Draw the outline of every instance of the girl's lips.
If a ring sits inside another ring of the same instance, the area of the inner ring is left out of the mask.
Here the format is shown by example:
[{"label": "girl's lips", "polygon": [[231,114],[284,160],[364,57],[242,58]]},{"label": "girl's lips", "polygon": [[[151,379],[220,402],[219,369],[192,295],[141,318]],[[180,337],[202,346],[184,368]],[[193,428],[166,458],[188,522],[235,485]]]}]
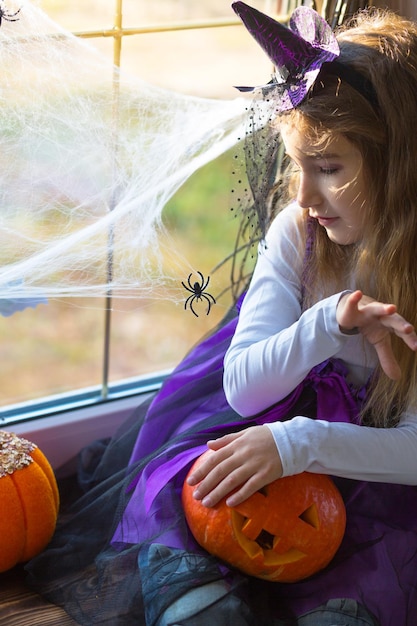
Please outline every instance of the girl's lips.
[{"label": "girl's lips", "polygon": [[337,221],[338,218],[336,217],[328,217],[330,218],[324,217],[318,217],[316,218],[319,224],[324,227],[328,227],[330,226]]}]

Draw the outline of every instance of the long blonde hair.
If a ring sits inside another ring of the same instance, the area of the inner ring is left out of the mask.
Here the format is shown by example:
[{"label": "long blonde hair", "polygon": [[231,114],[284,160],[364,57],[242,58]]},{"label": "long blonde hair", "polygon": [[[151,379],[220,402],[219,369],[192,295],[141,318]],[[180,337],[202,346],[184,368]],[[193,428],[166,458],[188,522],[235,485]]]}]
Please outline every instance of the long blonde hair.
[{"label": "long blonde hair", "polygon": [[[322,297],[328,284],[344,289],[347,270],[355,276],[357,288],[383,302],[395,303],[400,314],[417,327],[417,142],[414,134],[417,127],[417,26],[389,11],[369,10],[358,14],[337,36],[341,50],[341,62],[352,66],[372,82],[379,104],[375,106],[342,80],[330,75],[318,80],[308,99],[296,109],[281,118],[281,122],[293,124],[319,146],[336,134],[342,134],[358,148],[362,156],[364,173],[369,193],[366,208],[366,225],[361,241],[353,246],[341,246],[330,241],[322,228],[314,223],[313,246],[306,285],[306,297],[309,304]],[[417,405],[417,361],[415,353],[393,335],[393,349],[402,371],[401,379],[393,382],[377,368],[362,416],[365,423],[383,427],[396,425],[402,412]]]}]

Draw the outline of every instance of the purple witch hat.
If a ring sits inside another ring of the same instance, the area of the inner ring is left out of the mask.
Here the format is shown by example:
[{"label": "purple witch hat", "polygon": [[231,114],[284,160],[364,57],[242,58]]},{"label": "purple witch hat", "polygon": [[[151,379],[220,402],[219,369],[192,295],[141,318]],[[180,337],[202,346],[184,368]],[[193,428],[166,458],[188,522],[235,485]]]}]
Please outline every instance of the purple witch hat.
[{"label": "purple witch hat", "polygon": [[[315,11],[302,5],[293,11],[288,28],[266,15],[242,2],[233,2],[232,7],[253,37],[266,53],[271,60],[275,67],[275,75],[273,79],[268,85],[268,89],[274,89],[274,98],[279,112],[292,109],[301,103],[314,83],[323,64],[330,62],[337,58],[340,53],[338,44],[332,29],[322,17]],[[253,91],[251,87],[238,87],[242,91]]]}]

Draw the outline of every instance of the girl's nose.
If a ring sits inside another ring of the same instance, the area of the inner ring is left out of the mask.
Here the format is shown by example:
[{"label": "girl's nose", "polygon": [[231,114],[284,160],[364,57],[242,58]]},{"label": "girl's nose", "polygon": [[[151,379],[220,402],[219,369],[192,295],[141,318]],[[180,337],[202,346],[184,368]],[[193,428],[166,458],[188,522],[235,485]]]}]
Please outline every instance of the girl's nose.
[{"label": "girl's nose", "polygon": [[300,207],[306,209],[318,206],[322,203],[322,198],[318,188],[315,182],[313,177],[301,172],[299,176],[299,182],[297,196],[297,202]]}]

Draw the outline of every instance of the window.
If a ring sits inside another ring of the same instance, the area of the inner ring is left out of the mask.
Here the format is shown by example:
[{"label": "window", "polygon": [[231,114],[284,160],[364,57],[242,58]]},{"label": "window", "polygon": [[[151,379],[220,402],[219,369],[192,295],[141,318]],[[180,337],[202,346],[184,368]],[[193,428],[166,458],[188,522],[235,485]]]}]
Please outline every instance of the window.
[{"label": "window", "polygon": [[[35,415],[45,415],[67,407],[95,403],[157,387],[167,372],[178,363],[185,353],[221,319],[230,305],[229,297],[216,298],[229,283],[229,268],[225,266],[212,278],[212,271],[233,248],[236,236],[236,221],[231,218],[232,155],[227,153],[198,169],[166,204],[162,218],[170,244],[187,261],[172,269],[181,298],[174,301],[168,292],[152,297],[118,298],[111,293],[106,297],[70,297],[51,297],[47,301],[0,319],[0,418],[5,424]],[[95,48],[101,56],[119,65],[123,76],[190,97],[231,100],[237,97],[234,84],[256,84],[271,71],[270,64],[256,44],[249,38],[225,0],[91,0],[84,0],[40,0],[40,9],[55,23]],[[204,309],[197,318],[184,304],[189,293],[180,284],[191,276],[191,283],[199,279],[197,271],[212,279],[207,290],[218,300],[206,316]],[[334,6],[332,22],[367,4],[361,0],[327,3],[317,1],[317,9]],[[278,12],[283,16],[294,3],[284,0],[252,0],[251,5],[270,14]],[[7,229],[0,228],[0,266],[10,262],[2,244],[7,241]],[[15,22],[4,22],[1,31],[12,35]],[[10,13],[19,7],[10,0]],[[172,261],[168,255],[164,262],[168,267]],[[76,80],[76,64],[73,73]]]},{"label": "window", "polygon": [[[181,281],[187,282],[190,267],[208,277],[213,269],[233,248],[237,226],[230,213],[231,193],[231,154],[221,156],[197,171],[169,201],[163,213],[163,220],[173,247],[190,262],[178,270],[178,288],[184,292],[181,301],[174,302],[170,297],[147,298],[59,297],[4,317],[0,315],[1,374],[0,397],[0,416],[5,424],[36,414],[45,414],[76,404],[91,403],[157,386],[167,371],[174,367],[189,349],[221,319],[231,303],[225,295],[211,309],[208,316],[203,308],[197,318],[184,304],[188,293],[181,286]],[[201,98],[237,98],[233,84],[256,84],[262,75],[269,76],[270,68],[262,53],[238,24],[228,2],[221,0],[158,0],[90,0],[87,8],[84,0],[41,0],[41,9],[55,22],[96,48],[103,57],[114,59],[123,73],[161,88]],[[216,297],[228,284],[228,269],[218,271],[207,290]],[[270,13],[275,2],[260,0],[251,4]],[[7,23],[8,32],[12,35],[13,23]],[[190,282],[200,279],[194,273]]]}]

